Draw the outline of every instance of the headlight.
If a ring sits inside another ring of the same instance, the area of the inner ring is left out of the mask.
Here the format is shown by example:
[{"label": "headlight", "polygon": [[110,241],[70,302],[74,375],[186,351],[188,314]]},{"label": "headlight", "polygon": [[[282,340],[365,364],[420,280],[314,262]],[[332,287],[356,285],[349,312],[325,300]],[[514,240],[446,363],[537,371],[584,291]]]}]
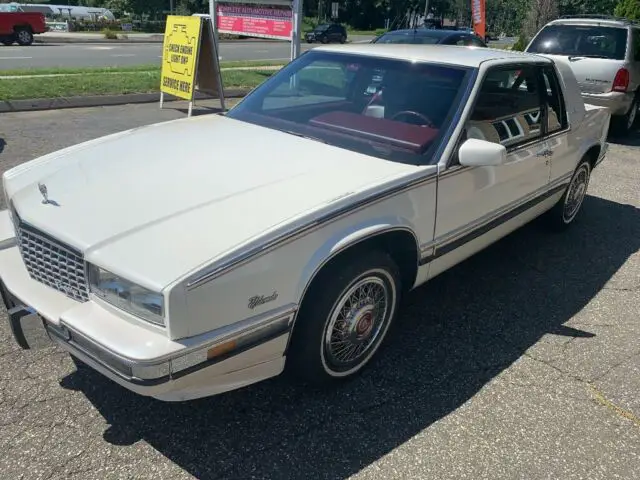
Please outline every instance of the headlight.
[{"label": "headlight", "polygon": [[127,312],[139,317],[152,323],[164,326],[165,322],[164,317],[164,298],[162,294],[154,292],[133,283],[97,266],[89,265],[89,280],[91,292],[113,305]]}]

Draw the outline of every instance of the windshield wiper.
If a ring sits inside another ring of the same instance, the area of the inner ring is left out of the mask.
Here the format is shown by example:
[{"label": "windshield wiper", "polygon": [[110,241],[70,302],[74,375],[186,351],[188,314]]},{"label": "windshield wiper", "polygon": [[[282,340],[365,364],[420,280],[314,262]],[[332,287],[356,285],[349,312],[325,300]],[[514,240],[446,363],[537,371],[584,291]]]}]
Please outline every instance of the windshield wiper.
[{"label": "windshield wiper", "polygon": [[307,139],[315,141],[326,144],[327,142],[324,140],[317,137],[314,137],[290,130],[286,130],[278,129],[281,131],[288,134]]}]

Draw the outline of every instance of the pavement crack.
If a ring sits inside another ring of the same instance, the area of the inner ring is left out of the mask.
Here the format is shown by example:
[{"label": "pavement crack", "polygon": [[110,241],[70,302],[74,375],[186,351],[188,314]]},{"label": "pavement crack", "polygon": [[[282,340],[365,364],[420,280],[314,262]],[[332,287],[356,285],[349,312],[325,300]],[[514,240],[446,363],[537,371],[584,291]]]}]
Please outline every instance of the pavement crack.
[{"label": "pavement crack", "polygon": [[629,360],[636,356],[640,355],[640,351],[636,351],[629,355],[624,357],[623,359],[618,362],[614,364],[599,375],[595,377],[592,381],[597,381],[603,378],[609,374],[612,371],[625,363]]},{"label": "pavement crack", "polygon": [[638,427],[640,427],[640,418],[631,412],[617,405],[607,398],[604,393],[600,390],[592,383],[587,383],[592,395],[597,403],[606,408],[616,415],[626,419],[630,421]]},{"label": "pavement crack", "polygon": [[[618,416],[622,417],[629,420],[637,426],[640,427],[640,418],[631,412],[617,405],[608,399],[606,397],[603,392],[598,389],[593,383],[577,375],[567,372],[547,361],[542,360],[530,354],[526,353],[524,355],[533,360],[548,366],[562,374],[562,375],[582,383],[587,386],[595,400],[599,404],[605,407]],[[594,381],[605,376],[609,372],[639,353],[637,352],[632,355],[628,356],[623,360],[610,368],[605,372],[597,377]]]},{"label": "pavement crack", "polygon": [[588,381],[580,376],[566,371],[555,365],[549,361],[543,360],[534,356],[527,352],[523,355],[537,362],[545,365],[555,370],[564,376],[583,383],[588,383]]}]

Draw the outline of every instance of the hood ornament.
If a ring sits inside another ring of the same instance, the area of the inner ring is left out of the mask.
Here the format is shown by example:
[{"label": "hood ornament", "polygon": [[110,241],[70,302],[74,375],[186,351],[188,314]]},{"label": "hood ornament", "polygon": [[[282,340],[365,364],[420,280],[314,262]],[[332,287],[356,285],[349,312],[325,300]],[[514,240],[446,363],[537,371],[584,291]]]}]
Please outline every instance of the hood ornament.
[{"label": "hood ornament", "polygon": [[40,192],[43,197],[42,204],[48,204],[56,206],[60,205],[56,202],[48,198],[48,190],[46,184],[38,182],[38,188]]}]

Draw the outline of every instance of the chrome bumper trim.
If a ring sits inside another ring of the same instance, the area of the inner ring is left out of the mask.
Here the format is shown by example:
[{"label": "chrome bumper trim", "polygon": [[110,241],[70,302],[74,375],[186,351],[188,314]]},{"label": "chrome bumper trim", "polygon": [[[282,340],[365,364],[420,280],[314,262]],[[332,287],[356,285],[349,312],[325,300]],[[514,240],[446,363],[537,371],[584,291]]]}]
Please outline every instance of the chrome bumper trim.
[{"label": "chrome bumper trim", "polygon": [[[43,319],[32,309],[9,293],[0,280],[0,294],[9,314],[9,321],[13,336],[20,347],[24,349],[41,348],[44,338],[49,346],[53,342],[81,360],[89,360],[124,381],[133,385],[146,386],[154,386],[172,381],[233,357],[282,335],[289,333],[297,306],[289,305],[186,340],[190,346],[177,352],[146,361],[127,358],[111,350],[62,322],[58,326]],[[222,347],[220,351],[210,356],[210,351],[218,346]]]}]

